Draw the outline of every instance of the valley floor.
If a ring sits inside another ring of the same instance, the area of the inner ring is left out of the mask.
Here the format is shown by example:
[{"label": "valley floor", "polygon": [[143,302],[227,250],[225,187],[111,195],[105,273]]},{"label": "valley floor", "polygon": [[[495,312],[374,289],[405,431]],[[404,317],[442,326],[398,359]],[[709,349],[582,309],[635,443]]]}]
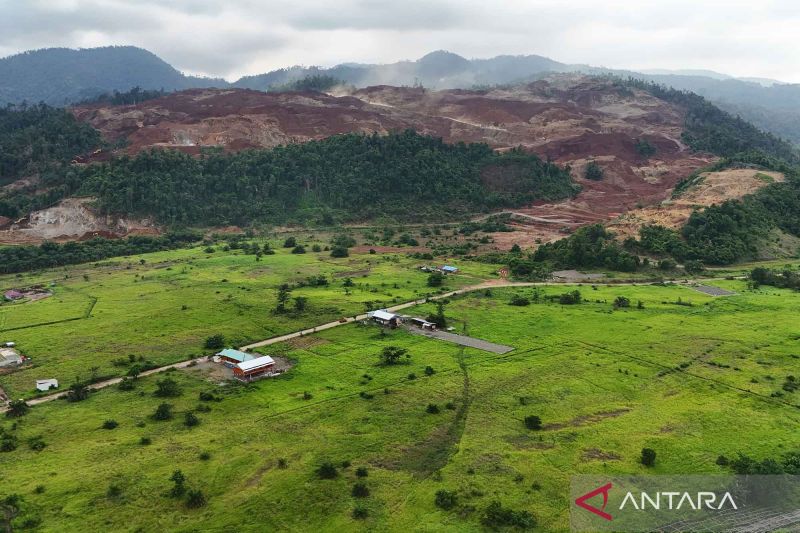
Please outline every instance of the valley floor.
[{"label": "valley floor", "polygon": [[[486,289],[451,298],[444,311],[455,332],[514,347],[511,352],[496,354],[408,333],[354,323],[257,349],[289,358],[295,365],[283,375],[246,385],[224,382],[204,364],[137,379],[134,390],[105,389],[76,404],[60,400],[33,407],[24,418],[4,420],[1,428],[18,446],[0,455],[0,495],[16,493],[24,498],[18,523],[38,524],[39,530],[192,531],[351,531],[478,531],[489,503],[534,513],[541,531],[567,530],[569,476],[580,473],[726,473],[716,462],[718,456],[778,457],[797,448],[800,392],[782,392],[781,384],[800,367],[796,322],[800,294],[766,287],[753,292],[741,279],[707,283],[736,294],[715,297],[681,286],[561,285]],[[114,360],[131,352],[162,363],[202,351],[202,339],[219,330],[238,345],[298,325],[362,311],[365,300],[408,298],[430,291],[409,258],[366,255],[339,260],[280,252],[257,263],[252,256],[213,256],[193,250],[148,255],[145,264],[110,261],[100,266],[70,269],[68,279],[56,284],[54,297],[34,303],[0,308],[6,328],[54,320],[63,307],[79,318],[95,297],[90,319],[14,330],[21,347],[35,354],[36,368],[2,377],[14,394],[25,394],[34,375],[57,372],[66,385],[89,364],[103,365],[99,372],[125,372]],[[300,262],[304,278],[316,268],[338,280],[346,272],[365,289],[345,295],[341,284],[300,289],[315,311],[283,322],[270,313],[281,276],[295,276]],[[170,496],[174,470],[184,473],[188,489],[201,489],[208,503],[188,509],[185,497]],[[491,277],[491,266],[463,262],[464,278],[448,277],[449,288]],[[407,349],[410,358],[397,365],[381,365],[378,354],[387,346]],[[167,377],[179,383],[179,396],[155,397],[156,382]],[[573,289],[582,292],[582,304],[562,305],[547,298]],[[447,512],[433,503],[438,490],[452,491],[458,503]],[[638,463],[643,446],[657,450],[656,465],[649,469]],[[158,422],[151,417],[161,402],[172,405],[173,418]],[[334,479],[320,479],[316,470],[327,461],[337,469]],[[542,430],[527,430],[522,420],[531,414],[542,418]],[[408,310],[408,314],[424,316],[436,310],[433,302]],[[612,303],[620,295],[632,301],[631,308],[615,309]],[[527,306],[508,305],[515,294],[534,302]],[[361,482],[369,494],[354,497],[353,486]],[[184,424],[189,411],[200,420],[194,427]],[[109,419],[119,424],[113,429],[102,428]],[[38,440],[47,445],[39,451],[32,449]]]}]

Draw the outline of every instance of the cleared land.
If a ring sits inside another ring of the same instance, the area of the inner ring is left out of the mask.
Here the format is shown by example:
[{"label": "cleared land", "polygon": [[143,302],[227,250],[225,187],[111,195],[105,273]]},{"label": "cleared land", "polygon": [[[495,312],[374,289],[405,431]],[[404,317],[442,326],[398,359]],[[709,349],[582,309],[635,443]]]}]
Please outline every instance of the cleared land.
[{"label": "cleared land", "polygon": [[[743,280],[709,283],[738,294],[720,299],[680,286],[566,286],[495,288],[454,298],[445,310],[450,323],[460,333],[516,347],[511,353],[493,354],[395,330],[382,333],[378,327],[350,324],[261,349],[266,353],[283,355],[295,363],[290,373],[251,384],[219,386],[200,366],[140,379],[132,392],[108,388],[77,404],[58,401],[34,407],[13,430],[9,420],[2,425],[20,443],[16,450],[0,454],[3,492],[17,492],[25,498],[24,516],[39,521],[42,531],[87,530],[255,531],[274,530],[480,531],[482,514],[491,501],[536,514],[540,531],[566,530],[568,482],[571,473],[723,473],[716,457],[746,453],[758,458],[775,457],[797,448],[800,392],[780,392],[784,379],[798,370],[797,310],[800,294],[771,288],[750,291]],[[181,469],[190,488],[203,490],[208,504],[188,510],[183,499],[169,497],[173,470]],[[404,364],[381,366],[378,355],[385,346],[405,347],[411,356]],[[177,381],[183,393],[171,399],[154,397],[155,381],[166,375]],[[579,288],[586,301],[578,305],[560,305],[544,298]],[[456,493],[458,504],[451,512],[435,507],[434,494],[442,488]],[[164,400],[173,405],[174,419],[160,422],[149,417]],[[643,446],[657,450],[656,466],[648,470],[637,462]],[[336,479],[319,479],[314,471],[326,460],[338,467]],[[617,295],[642,302],[644,308],[612,309]],[[526,430],[522,419],[530,414],[542,417],[543,430]],[[359,479],[370,489],[367,497],[353,497],[350,491]],[[507,305],[515,293],[537,302],[525,307]],[[184,426],[184,413],[191,411],[201,420],[197,427]],[[47,446],[40,452],[29,448],[28,441],[40,435]],[[200,402],[199,392],[212,392],[220,401]],[[425,316],[435,305],[426,304],[408,313]],[[363,521],[351,517],[355,507],[367,510]],[[110,430],[100,427],[111,418],[120,425]],[[366,467],[368,476],[356,478],[357,467]]]}]

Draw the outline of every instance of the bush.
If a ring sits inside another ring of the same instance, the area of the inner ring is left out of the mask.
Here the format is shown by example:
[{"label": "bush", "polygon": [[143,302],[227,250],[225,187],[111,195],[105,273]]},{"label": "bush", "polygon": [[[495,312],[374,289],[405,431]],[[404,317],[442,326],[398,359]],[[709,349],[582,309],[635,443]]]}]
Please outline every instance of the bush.
[{"label": "bush", "polygon": [[192,508],[198,508],[204,506],[207,502],[206,498],[204,494],[201,490],[197,489],[190,489],[187,494],[187,499],[186,503],[187,507]]},{"label": "bush", "polygon": [[528,306],[530,303],[529,299],[524,297],[521,295],[513,295],[510,302],[510,305],[517,306]]},{"label": "bush", "polygon": [[47,445],[43,439],[42,435],[32,437],[28,440],[28,444],[30,449],[36,451],[42,451]]},{"label": "bush", "polygon": [[204,391],[199,392],[199,400],[205,402],[214,401],[218,398],[212,393]]},{"label": "bush", "polygon": [[316,471],[317,476],[321,479],[335,479],[338,475],[338,471],[336,467],[332,462],[326,461],[319,466]]},{"label": "bush", "polygon": [[293,248],[297,245],[296,238],[292,236],[286,238],[283,244],[284,249],[285,248]]},{"label": "bush", "polygon": [[102,427],[103,429],[110,430],[114,429],[118,427],[118,423],[114,420],[110,419],[103,422]]},{"label": "bush", "polygon": [[27,403],[21,399],[11,401],[8,405],[8,409],[6,412],[6,418],[18,418],[25,415],[29,411],[29,407]]},{"label": "bush", "polygon": [[139,443],[144,446],[149,445],[153,442],[152,441],[150,437],[147,437],[143,436],[142,438],[141,436]]},{"label": "bush", "polygon": [[436,492],[434,502],[436,506],[442,509],[446,510],[450,510],[454,508],[457,504],[457,494],[454,492],[441,489]]},{"label": "bush", "polygon": [[319,244],[316,244],[312,245],[312,252],[318,253],[316,252],[321,252],[322,250],[321,246]]},{"label": "bush", "polygon": [[79,402],[87,399],[90,393],[90,390],[86,384],[81,382],[76,382],[71,385],[67,393],[66,397],[68,401],[73,402]]},{"label": "bush", "polygon": [[277,465],[279,469],[286,469],[288,466],[288,461],[284,458],[279,458],[277,461]]},{"label": "bush", "polygon": [[218,350],[223,348],[225,343],[225,337],[221,334],[216,334],[209,337],[205,339],[204,348],[209,349]]},{"label": "bush", "polygon": [[630,300],[627,298],[623,296],[617,296],[614,301],[613,304],[614,308],[629,308],[630,306]]},{"label": "bush", "polygon": [[335,246],[331,249],[330,256],[333,258],[344,258],[349,256],[349,253],[348,249],[342,246]]},{"label": "bush", "polygon": [[118,383],[118,389],[122,391],[129,391],[135,389],[135,382],[132,378],[125,377]]},{"label": "bush", "polygon": [[368,497],[370,493],[369,488],[363,482],[358,482],[353,485],[351,493],[353,497],[361,498]]},{"label": "bush", "polygon": [[487,507],[481,520],[484,525],[490,528],[515,527],[522,529],[529,529],[536,526],[536,520],[534,516],[527,511],[515,511],[511,509],[504,508],[500,502],[494,501]]},{"label": "bush", "polygon": [[297,245],[292,249],[291,253],[294,254],[305,254],[306,250],[304,246],[302,245]]},{"label": "bush", "polygon": [[108,488],[106,494],[107,498],[112,499],[118,499],[122,494],[122,488],[115,484],[111,484]]},{"label": "bush", "polygon": [[655,463],[656,457],[656,453],[653,449],[647,448],[643,448],[641,451],[641,463],[645,466],[652,467]]},{"label": "bush", "polygon": [[435,372],[435,370],[430,366],[426,366],[426,367],[424,371],[425,375],[430,376],[434,374]]},{"label": "bush", "polygon": [[165,378],[156,382],[157,387],[154,393],[156,397],[176,397],[180,395],[181,391],[179,387],[177,382],[170,378]]},{"label": "bush", "polygon": [[362,478],[368,476],[368,471],[367,467],[362,466],[355,469],[355,475]]},{"label": "bush", "polygon": [[717,465],[722,466],[726,466],[730,463],[727,457],[723,455],[719,455],[715,462],[716,462]]},{"label": "bush", "polygon": [[199,457],[199,459],[203,461],[207,461],[211,459],[211,454],[208,452],[201,452],[198,457]]},{"label": "bush", "polygon": [[582,300],[581,294],[577,289],[568,293],[564,293],[559,295],[558,299],[559,303],[565,305],[569,305],[580,304]]},{"label": "bush", "polygon": [[157,408],[152,417],[155,420],[163,421],[168,420],[173,418],[172,405],[167,403],[161,403]]},{"label": "bush", "polygon": [[394,365],[399,363],[402,357],[409,359],[410,355],[407,349],[393,346],[385,346],[379,355],[381,363],[385,365]]},{"label": "bush", "polygon": [[352,512],[352,517],[355,519],[362,520],[367,518],[368,516],[368,510],[365,508],[361,506],[355,506]]},{"label": "bush", "polygon": [[604,176],[604,172],[602,168],[594,161],[590,161],[585,168],[585,178],[589,180],[596,181],[601,181]]},{"label": "bush", "polygon": [[445,277],[442,273],[437,271],[430,274],[427,279],[427,285],[430,287],[439,287],[443,285]]},{"label": "bush", "polygon": [[439,409],[438,405],[430,403],[426,408],[426,412],[430,414],[436,414],[440,413],[440,409]]},{"label": "bush", "polygon": [[199,425],[200,420],[194,413],[190,412],[186,412],[184,418],[184,424],[188,427],[193,427]]},{"label": "bush", "polygon": [[540,417],[536,415],[529,415],[524,418],[524,423],[526,428],[530,430],[538,430],[542,429],[542,421]]}]

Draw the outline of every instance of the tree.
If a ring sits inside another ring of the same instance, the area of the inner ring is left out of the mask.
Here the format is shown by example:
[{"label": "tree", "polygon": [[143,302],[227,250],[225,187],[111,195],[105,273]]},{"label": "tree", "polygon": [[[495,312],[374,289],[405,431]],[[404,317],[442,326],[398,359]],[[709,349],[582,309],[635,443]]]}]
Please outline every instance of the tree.
[{"label": "tree", "polygon": [[173,486],[169,493],[173,497],[179,497],[183,495],[186,491],[186,485],[185,487],[186,478],[181,470],[175,470],[169,479],[173,482]]},{"label": "tree", "polygon": [[331,248],[330,256],[334,258],[344,258],[349,256],[349,252],[347,248],[342,246],[335,246]]},{"label": "tree", "polygon": [[291,237],[286,238],[283,244],[284,249],[285,248],[294,248],[297,244],[296,238],[293,236],[289,236]]},{"label": "tree", "polygon": [[76,381],[76,382],[72,384],[67,392],[66,397],[68,401],[73,402],[77,402],[82,401],[88,398],[90,390],[86,384],[80,381]]},{"label": "tree", "polygon": [[218,350],[224,348],[225,340],[224,336],[221,334],[216,334],[206,338],[204,345],[205,348],[208,349]]},{"label": "tree", "polygon": [[185,413],[184,424],[188,427],[193,427],[199,425],[200,420],[193,412],[189,411]]},{"label": "tree", "polygon": [[656,453],[653,449],[647,448],[643,448],[641,451],[641,463],[645,466],[652,467],[655,463],[656,457]]},{"label": "tree", "polygon": [[529,299],[519,294],[514,294],[510,301],[510,305],[515,306],[528,306],[530,303]]},{"label": "tree", "polygon": [[361,482],[357,482],[352,486],[351,494],[353,497],[360,498],[368,497],[370,493],[369,489],[365,483]]},{"label": "tree", "polygon": [[688,260],[684,262],[684,270],[689,274],[694,275],[702,273],[705,269],[705,268],[702,262],[698,260]]},{"label": "tree", "polygon": [[427,321],[434,323],[438,328],[443,329],[447,327],[447,321],[444,313],[445,305],[445,300],[437,300],[436,303],[437,308],[436,312],[431,314],[427,316]]},{"label": "tree", "polygon": [[586,165],[585,170],[585,178],[589,180],[598,181],[602,180],[604,176],[604,172],[602,168],[596,162],[592,160]]},{"label": "tree", "polygon": [[308,298],[306,297],[299,296],[294,298],[294,310],[299,313],[303,312],[306,309]]},{"label": "tree", "polygon": [[176,397],[181,394],[181,390],[177,382],[170,378],[165,378],[156,382],[157,387],[154,393],[156,397]]},{"label": "tree", "polygon": [[27,403],[22,399],[20,399],[11,401],[8,405],[8,409],[6,412],[6,418],[18,418],[24,416],[29,411],[29,407]]},{"label": "tree", "polygon": [[409,360],[410,356],[407,349],[394,346],[385,346],[382,350],[379,356],[382,363],[386,365],[394,365],[399,363],[400,359],[404,356]]},{"label": "tree", "polygon": [[6,533],[13,533],[13,528],[12,524],[15,518],[20,514],[22,501],[22,497],[17,494],[12,494],[0,500],[0,510],[2,513],[3,522]]},{"label": "tree", "polygon": [[279,285],[277,296],[277,301],[276,312],[281,313],[286,312],[286,305],[289,299],[291,294],[291,290],[290,286],[286,283]]},{"label": "tree", "polygon": [[292,249],[291,253],[294,254],[305,254],[306,250],[304,246],[302,245],[297,245]]},{"label": "tree", "polygon": [[517,511],[503,507],[500,502],[494,501],[487,507],[481,520],[484,525],[490,528],[516,527],[522,529],[529,529],[535,527],[537,522],[534,516],[529,511]]},{"label": "tree", "polygon": [[542,421],[540,417],[536,415],[529,415],[524,418],[524,424],[527,429],[532,430],[538,430],[542,429]]},{"label": "tree", "polygon": [[617,296],[614,301],[613,304],[614,308],[629,308],[630,306],[630,301],[627,297],[621,296]]},{"label": "tree", "polygon": [[173,416],[172,409],[172,405],[167,403],[161,403],[157,408],[152,417],[155,420],[162,421],[171,419]]},{"label": "tree", "polygon": [[430,287],[439,287],[443,285],[445,277],[441,272],[437,271],[430,274],[427,279],[427,285]]}]

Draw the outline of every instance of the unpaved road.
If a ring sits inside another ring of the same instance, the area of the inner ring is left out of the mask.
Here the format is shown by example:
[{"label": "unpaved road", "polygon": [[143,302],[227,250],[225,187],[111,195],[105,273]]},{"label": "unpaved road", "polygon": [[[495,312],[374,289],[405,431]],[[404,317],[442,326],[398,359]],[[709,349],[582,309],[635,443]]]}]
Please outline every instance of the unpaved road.
[{"label": "unpaved road", "polygon": [[[429,297],[410,301],[387,308],[390,312],[395,312],[431,301],[439,300],[474,291],[492,288],[523,287],[554,285],[559,284],[552,282],[511,282],[500,279],[494,279],[477,284]],[[244,351],[274,344],[322,331],[367,318],[367,314],[361,314],[355,317],[350,317],[340,321],[330,322],[306,329],[283,335],[270,338],[240,347],[240,350]],[[173,368],[178,369],[185,368],[204,358],[204,357],[182,361],[152,369],[141,373],[138,377],[143,377],[163,372]],[[63,390],[58,392],[31,399],[26,401],[29,407],[64,397],[68,391]],[[93,390],[97,390],[118,384],[123,380],[122,376],[94,383],[87,387]],[[627,281],[614,283],[618,285],[645,285],[651,283],[644,281]],[[685,280],[689,282],[699,281],[703,278]],[[8,408],[2,407],[0,412],[5,412]],[[598,283],[602,283],[602,280],[593,280]]]}]

